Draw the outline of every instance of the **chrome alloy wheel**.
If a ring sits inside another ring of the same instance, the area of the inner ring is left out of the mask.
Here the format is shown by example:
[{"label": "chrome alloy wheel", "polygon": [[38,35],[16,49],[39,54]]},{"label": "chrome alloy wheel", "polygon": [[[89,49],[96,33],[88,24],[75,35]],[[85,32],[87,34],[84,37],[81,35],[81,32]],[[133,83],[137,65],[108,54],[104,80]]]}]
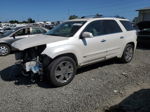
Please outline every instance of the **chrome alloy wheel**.
[{"label": "chrome alloy wheel", "polygon": [[4,45],[0,45],[0,56],[3,56],[8,54],[9,53],[9,49]]},{"label": "chrome alloy wheel", "polygon": [[74,71],[73,64],[71,62],[67,61],[63,61],[61,62],[56,66],[55,73],[55,77],[58,82],[64,83],[71,79],[73,75]]},{"label": "chrome alloy wheel", "polygon": [[134,47],[127,47],[126,51],[125,52],[125,57],[126,61],[128,61],[132,60],[133,56],[133,51],[134,53],[133,48]]}]

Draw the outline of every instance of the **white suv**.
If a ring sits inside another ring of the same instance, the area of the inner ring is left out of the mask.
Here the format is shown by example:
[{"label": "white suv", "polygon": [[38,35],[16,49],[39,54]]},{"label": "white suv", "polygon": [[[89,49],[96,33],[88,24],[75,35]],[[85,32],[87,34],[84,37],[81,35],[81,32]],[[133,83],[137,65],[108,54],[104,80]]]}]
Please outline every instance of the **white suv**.
[{"label": "white suv", "polygon": [[116,57],[120,58],[123,62],[127,63],[131,61],[136,47],[137,42],[136,39],[137,39],[136,32],[133,28],[131,23],[127,19],[111,18],[90,18],[88,19],[76,19],[65,22],[59,25],[44,35],[39,35],[34,37],[22,39],[15,42],[11,45],[16,49],[18,49],[18,53],[16,53],[16,59],[21,61],[21,65],[23,66],[22,72],[23,70],[25,74],[30,74],[31,76],[40,75],[41,77],[46,74],[49,79],[51,84],[55,86],[63,86],[71,82],[74,77],[76,73],[77,68],[86,65]]}]

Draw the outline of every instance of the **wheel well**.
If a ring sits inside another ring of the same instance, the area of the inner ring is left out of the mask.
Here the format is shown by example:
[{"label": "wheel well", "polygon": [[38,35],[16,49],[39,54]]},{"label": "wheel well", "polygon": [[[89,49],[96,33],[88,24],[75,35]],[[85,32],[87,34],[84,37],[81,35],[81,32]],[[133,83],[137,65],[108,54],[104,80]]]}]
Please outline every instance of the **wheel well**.
[{"label": "wheel well", "polygon": [[10,45],[6,43],[0,43],[0,45],[8,45],[6,46],[10,47]]},{"label": "wheel well", "polygon": [[129,44],[133,45],[134,49],[135,47],[135,46],[134,42],[129,42],[128,44],[127,42],[127,46]]},{"label": "wheel well", "polygon": [[5,43],[0,43],[0,45],[7,45],[11,51],[11,46],[9,44]]},{"label": "wheel well", "polygon": [[76,56],[72,53],[65,53],[67,54],[62,54],[55,57],[54,59],[64,56],[66,56],[71,57],[76,63],[78,67],[78,61]]}]

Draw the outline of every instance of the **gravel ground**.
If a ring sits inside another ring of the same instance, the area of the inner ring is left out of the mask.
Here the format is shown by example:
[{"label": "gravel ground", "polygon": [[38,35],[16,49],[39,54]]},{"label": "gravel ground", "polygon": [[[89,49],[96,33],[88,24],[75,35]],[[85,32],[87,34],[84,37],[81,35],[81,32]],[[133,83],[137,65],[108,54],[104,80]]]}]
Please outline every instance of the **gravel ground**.
[{"label": "gravel ground", "polygon": [[0,101],[0,112],[104,112],[102,111],[109,112],[128,112],[120,110],[119,109],[129,110],[131,112],[150,112],[150,91],[149,87],[150,83],[150,49],[137,49],[134,58],[132,62],[128,64],[122,64],[118,62],[118,61],[114,59],[92,65],[79,69],[78,73],[74,79],[69,85],[62,87],[58,88],[54,88],[50,86],[47,82],[39,82],[33,85],[27,78],[20,76],[19,77],[15,74],[19,74],[18,69],[14,64],[15,62],[14,55],[10,55],[5,57],[0,57]]}]

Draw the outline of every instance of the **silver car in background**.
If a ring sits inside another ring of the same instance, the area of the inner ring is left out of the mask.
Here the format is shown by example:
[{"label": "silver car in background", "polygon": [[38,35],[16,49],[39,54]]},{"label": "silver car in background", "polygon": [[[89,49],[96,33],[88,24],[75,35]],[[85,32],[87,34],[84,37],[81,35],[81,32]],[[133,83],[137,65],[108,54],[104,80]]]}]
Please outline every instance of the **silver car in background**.
[{"label": "silver car in background", "polygon": [[11,47],[11,44],[15,41],[23,38],[27,38],[32,37],[38,34],[43,34],[47,32],[49,30],[43,27],[31,26],[26,26],[24,27],[18,27],[12,30],[8,31],[3,34],[0,34],[0,56],[4,56],[10,53],[10,52],[15,50],[15,49]]}]

